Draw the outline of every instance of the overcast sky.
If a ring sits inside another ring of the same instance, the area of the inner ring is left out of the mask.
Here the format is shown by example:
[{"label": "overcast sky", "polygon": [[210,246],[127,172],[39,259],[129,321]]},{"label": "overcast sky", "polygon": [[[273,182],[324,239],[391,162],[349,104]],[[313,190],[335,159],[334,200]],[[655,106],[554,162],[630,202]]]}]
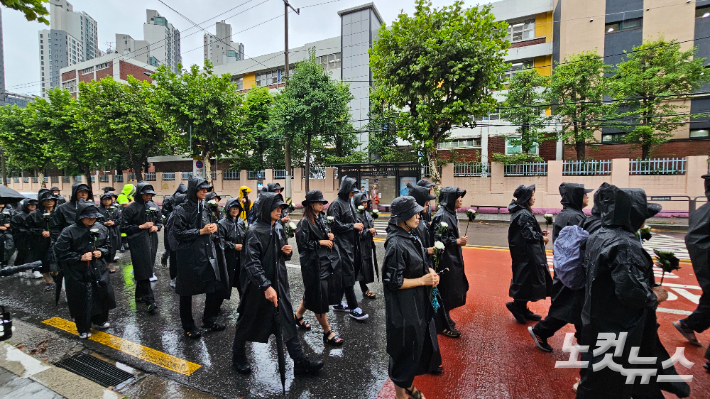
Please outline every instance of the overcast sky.
[{"label": "overcast sky", "polygon": [[[214,23],[224,19],[232,25],[233,40],[244,43],[246,57],[252,57],[283,50],[284,40],[284,21],[282,17],[260,24],[278,15],[282,16],[284,11],[283,0],[162,0],[167,4],[211,33],[215,33]],[[145,9],[155,9],[181,31],[183,64],[187,65],[203,63],[202,41],[204,32],[157,0],[69,0],[75,11],[85,11],[98,22],[99,47],[105,51],[115,39],[115,33],[129,34],[135,39],[143,39],[143,24],[146,19]],[[2,28],[4,47],[6,90],[11,92],[40,95],[38,33],[39,29],[47,29],[45,25],[26,21],[22,13],[2,7]],[[340,35],[340,20],[337,11],[371,2],[369,0],[291,0],[291,4],[302,8],[300,15],[289,14],[290,48],[310,42]],[[386,24],[390,24],[402,10],[410,15],[413,11],[414,0],[373,0]],[[455,0],[432,0],[435,6],[451,5]],[[465,0],[466,5],[475,5],[479,1]],[[237,6],[234,10],[224,13]]]}]

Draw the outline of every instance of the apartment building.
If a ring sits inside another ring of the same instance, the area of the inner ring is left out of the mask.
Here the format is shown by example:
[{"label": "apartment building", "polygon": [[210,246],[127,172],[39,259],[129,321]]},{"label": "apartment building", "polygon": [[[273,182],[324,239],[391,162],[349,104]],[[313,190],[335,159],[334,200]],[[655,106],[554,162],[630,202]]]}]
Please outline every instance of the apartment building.
[{"label": "apartment building", "polygon": [[204,34],[204,60],[210,60],[214,66],[222,65],[236,62],[244,59],[244,44],[232,41],[232,32],[231,25],[224,21],[216,22],[216,35],[208,33]]},{"label": "apartment building", "polygon": [[178,64],[182,62],[181,51],[181,40],[180,31],[176,28],[155,10],[148,9],[146,12],[146,23],[144,23],[144,40],[148,42],[150,51],[149,62],[150,65],[167,65],[174,73],[179,73]]},{"label": "apartment building", "polygon": [[110,75],[116,82],[127,83],[128,76],[132,76],[136,79],[153,83],[150,75],[156,72],[157,67],[142,62],[130,57],[125,57],[114,54],[107,54],[100,57],[63,68],[61,70],[61,88],[67,90],[76,98],[78,94],[78,86],[80,82],[89,82],[93,80],[98,81]]}]

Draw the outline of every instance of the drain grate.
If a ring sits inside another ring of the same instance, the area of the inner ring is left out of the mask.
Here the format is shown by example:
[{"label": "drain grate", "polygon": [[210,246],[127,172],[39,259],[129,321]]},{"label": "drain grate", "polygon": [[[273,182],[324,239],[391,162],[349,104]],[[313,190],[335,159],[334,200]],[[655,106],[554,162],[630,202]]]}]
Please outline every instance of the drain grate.
[{"label": "drain grate", "polygon": [[57,366],[65,369],[95,382],[105,387],[115,386],[135,376],[93,356],[86,354],[78,354],[65,359],[55,364]]}]

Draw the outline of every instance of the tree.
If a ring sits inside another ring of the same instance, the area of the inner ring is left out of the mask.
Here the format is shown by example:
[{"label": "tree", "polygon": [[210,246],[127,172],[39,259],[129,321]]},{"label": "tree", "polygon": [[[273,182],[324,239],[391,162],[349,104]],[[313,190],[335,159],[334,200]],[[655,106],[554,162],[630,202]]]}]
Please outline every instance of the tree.
[{"label": "tree", "polygon": [[50,0],[0,0],[1,4],[9,8],[23,12],[27,21],[32,21],[36,20],[49,26],[49,21],[43,16],[49,15],[49,12],[42,3],[48,3]]},{"label": "tree", "polygon": [[[668,42],[663,39],[659,40],[642,44],[626,54],[627,60],[617,65],[614,76],[610,81],[611,95],[618,106],[617,115],[620,121],[616,124],[628,133],[624,137],[624,142],[633,144],[632,148],[642,147],[642,159],[648,159],[654,149],[672,137],[672,131],[687,123],[689,118],[702,116],[684,112],[688,107],[677,102],[690,97],[692,93],[710,80],[710,75],[704,73],[704,58],[694,58],[696,47],[681,52],[679,43],[675,40]],[[632,120],[624,123],[624,118]]]},{"label": "tree", "polygon": [[378,39],[370,51],[370,65],[374,78],[382,88],[385,100],[395,108],[406,111],[399,113],[396,122],[400,132],[400,137],[418,148],[422,148],[430,166],[433,179],[437,184],[440,180],[437,165],[437,145],[449,136],[452,126],[475,126],[474,118],[489,114],[498,105],[491,92],[504,88],[500,78],[508,67],[503,58],[509,45],[505,39],[507,22],[496,22],[490,5],[471,7],[464,10],[462,1],[434,10],[429,0],[417,0],[414,16],[400,14],[391,27],[381,26]]},{"label": "tree", "polygon": [[142,167],[147,164],[148,156],[153,154],[167,137],[162,122],[156,117],[154,88],[150,83],[128,76],[128,85],[117,82],[110,77],[89,83],[79,83],[79,105],[78,120],[84,130],[92,131],[104,149],[106,158],[115,157],[126,157],[138,181],[143,180]]},{"label": "tree", "polygon": [[574,144],[578,160],[586,160],[586,144],[596,142],[594,134],[602,120],[606,119],[613,110],[612,105],[604,103],[604,96],[609,93],[609,89],[606,76],[610,69],[594,50],[571,55],[555,67],[549,83],[547,99],[553,106],[552,110],[553,114],[560,122],[562,127],[559,133],[559,139]]},{"label": "tree", "polygon": [[154,99],[161,118],[171,125],[178,150],[203,160],[206,171],[206,179],[211,182],[211,156],[221,158],[229,155],[232,150],[244,147],[244,138],[240,130],[240,113],[243,97],[238,91],[237,86],[231,82],[229,75],[214,76],[211,62],[206,59],[203,71],[196,65],[178,75],[161,65],[152,76],[156,86]]},{"label": "tree", "polygon": [[34,133],[27,128],[27,124],[29,116],[32,112],[32,108],[26,109],[14,105],[12,106],[0,107],[0,142],[8,155],[8,161],[11,165],[21,169],[35,171],[39,176],[40,183],[44,188],[44,173],[46,168],[50,162],[50,158],[43,143],[43,138]]},{"label": "tree", "polygon": [[55,165],[73,175],[85,175],[87,186],[92,187],[91,171],[96,168],[104,161],[101,143],[98,143],[90,130],[84,130],[77,121],[78,105],[77,100],[67,91],[56,88],[48,92],[48,100],[39,97],[35,102],[28,104],[29,115],[27,125],[34,137],[43,139],[47,153]]},{"label": "tree", "polygon": [[[541,142],[547,139],[544,130],[548,119],[545,114],[548,78],[541,76],[536,69],[530,68],[518,72],[509,79],[506,98],[500,111],[501,117],[517,127],[516,131],[520,136],[505,137],[512,146],[521,146],[521,154],[514,158],[519,161],[526,161],[537,156],[530,155]],[[493,158],[499,161],[507,159],[504,154],[494,154]]]},{"label": "tree", "polygon": [[394,162],[417,161],[417,156],[416,152],[411,150],[411,147],[398,146],[398,135],[399,131],[395,122],[399,111],[386,102],[384,94],[377,85],[370,93],[370,108],[368,116],[369,120],[366,126],[369,135],[368,154],[368,162]]},{"label": "tree", "polygon": [[242,118],[241,129],[246,139],[246,149],[236,152],[233,167],[238,169],[259,170],[265,169],[266,159],[275,152],[279,153],[283,156],[280,142],[272,137],[269,127],[271,109],[274,103],[274,96],[270,94],[268,87],[257,87],[250,90],[247,94],[243,104],[241,114]]},{"label": "tree", "polygon": [[272,119],[277,131],[289,139],[298,138],[304,144],[305,184],[305,190],[309,192],[310,180],[309,176],[312,154],[312,146],[314,137],[320,140],[324,144],[331,143],[343,153],[342,132],[354,130],[350,124],[350,114],[348,104],[353,97],[346,83],[332,79],[329,73],[316,61],[314,49],[309,51],[309,58],[299,63],[289,80],[288,84],[278,96],[273,109]]}]

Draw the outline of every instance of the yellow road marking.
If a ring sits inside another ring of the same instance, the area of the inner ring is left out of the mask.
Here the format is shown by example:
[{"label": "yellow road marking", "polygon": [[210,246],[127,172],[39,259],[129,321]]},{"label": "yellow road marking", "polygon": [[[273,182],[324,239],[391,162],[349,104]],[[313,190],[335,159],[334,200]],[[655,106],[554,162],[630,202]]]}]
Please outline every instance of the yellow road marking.
[{"label": "yellow road marking", "polygon": [[[192,375],[201,365],[187,361],[151,348],[147,347],[141,345],[101,331],[92,330],[92,336],[88,339],[125,353],[145,361],[175,372],[188,376]],[[42,322],[43,323],[78,336],[78,334],[75,323],[58,317],[54,317]]]}]

